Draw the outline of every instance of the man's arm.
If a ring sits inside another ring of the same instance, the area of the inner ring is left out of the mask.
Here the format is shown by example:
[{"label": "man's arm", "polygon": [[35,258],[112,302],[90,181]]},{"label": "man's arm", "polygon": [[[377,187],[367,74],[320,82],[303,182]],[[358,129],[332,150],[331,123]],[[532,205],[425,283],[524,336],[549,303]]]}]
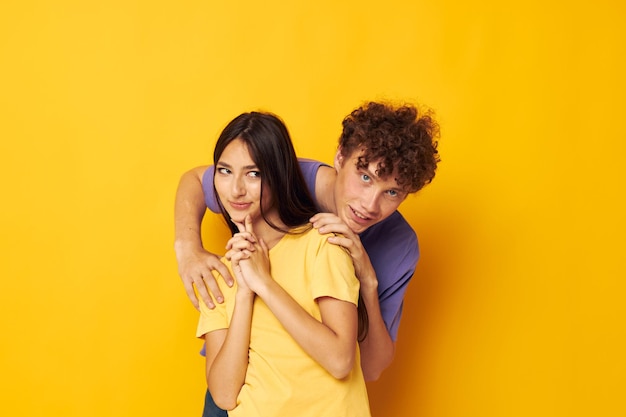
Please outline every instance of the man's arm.
[{"label": "man's arm", "polygon": [[360,293],[367,310],[369,323],[367,337],[360,343],[361,357],[361,365],[366,382],[377,380],[385,369],[392,363],[395,353],[395,344],[390,335],[382,316],[378,295],[378,282],[375,271],[358,235],[352,232],[336,215],[329,213],[321,213],[311,219],[313,226],[318,229],[320,233],[338,233],[342,236],[329,237],[328,242],[344,247],[350,253],[355,269],[356,275],[360,282]]},{"label": "man's arm", "polygon": [[181,178],[177,190],[175,204],[175,242],[174,246],[178,265],[178,270],[188,297],[196,309],[199,309],[198,300],[194,291],[194,284],[200,296],[209,308],[215,307],[208,291],[213,294],[218,302],[223,302],[223,297],[211,271],[216,269],[226,281],[228,285],[232,285],[232,278],[226,266],[220,261],[220,257],[205,250],[202,244],[201,233],[201,225],[206,209],[202,187],[202,176],[207,167],[201,166],[184,173]]},{"label": "man's arm", "polygon": [[382,373],[393,361],[395,354],[396,343],[392,340],[382,316],[378,292],[378,281],[373,268],[365,251],[363,251],[370,267],[362,266],[357,276],[361,283],[360,294],[367,311],[368,317],[368,331],[365,339],[360,342],[361,360],[361,365],[364,377],[366,381],[376,381]]}]

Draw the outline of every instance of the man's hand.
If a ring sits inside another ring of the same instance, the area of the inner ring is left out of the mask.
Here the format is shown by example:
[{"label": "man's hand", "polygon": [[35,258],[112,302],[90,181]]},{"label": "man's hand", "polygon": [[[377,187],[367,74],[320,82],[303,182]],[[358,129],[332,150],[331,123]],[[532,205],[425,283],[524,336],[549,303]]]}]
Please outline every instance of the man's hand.
[{"label": "man's hand", "polygon": [[213,300],[209,295],[209,291],[214,296],[218,303],[223,303],[223,296],[211,271],[217,271],[224,279],[228,286],[233,286],[233,279],[227,267],[220,261],[220,257],[203,249],[186,249],[178,245],[175,246],[178,264],[178,271],[181,278],[188,297],[196,309],[199,309],[199,303],[194,291],[194,287],[207,306],[211,309],[215,307]]},{"label": "man's hand", "polygon": [[356,276],[361,281],[361,290],[368,288],[377,288],[377,282],[376,275],[368,255],[363,246],[359,236],[355,233],[336,215],[332,213],[318,213],[309,220],[313,226],[322,234],[334,233],[339,235],[329,237],[328,242],[345,248],[351,256],[353,261]]}]

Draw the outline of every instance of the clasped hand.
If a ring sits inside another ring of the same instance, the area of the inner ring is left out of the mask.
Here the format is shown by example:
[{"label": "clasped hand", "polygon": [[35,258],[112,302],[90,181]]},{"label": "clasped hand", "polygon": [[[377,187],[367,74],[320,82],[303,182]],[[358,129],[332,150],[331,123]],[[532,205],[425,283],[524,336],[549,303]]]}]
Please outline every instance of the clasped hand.
[{"label": "clasped hand", "polygon": [[269,250],[264,241],[256,236],[254,232],[250,216],[246,216],[243,223],[234,222],[239,230],[228,242],[226,247],[227,251],[225,256],[231,263],[233,272],[238,284],[238,291],[250,291],[258,294],[267,280],[271,279],[270,271]]}]

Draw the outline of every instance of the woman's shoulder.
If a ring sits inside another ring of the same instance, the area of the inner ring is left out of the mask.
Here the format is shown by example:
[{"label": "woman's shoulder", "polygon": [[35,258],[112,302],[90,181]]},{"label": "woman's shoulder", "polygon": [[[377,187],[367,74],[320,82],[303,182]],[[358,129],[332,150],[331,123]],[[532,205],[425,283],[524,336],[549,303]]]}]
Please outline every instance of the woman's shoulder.
[{"label": "woman's shoulder", "polygon": [[320,246],[326,242],[328,237],[332,236],[334,234],[320,234],[318,230],[314,228],[311,224],[306,224],[301,226],[295,227],[291,229],[288,235],[290,240],[296,241],[310,245]]}]

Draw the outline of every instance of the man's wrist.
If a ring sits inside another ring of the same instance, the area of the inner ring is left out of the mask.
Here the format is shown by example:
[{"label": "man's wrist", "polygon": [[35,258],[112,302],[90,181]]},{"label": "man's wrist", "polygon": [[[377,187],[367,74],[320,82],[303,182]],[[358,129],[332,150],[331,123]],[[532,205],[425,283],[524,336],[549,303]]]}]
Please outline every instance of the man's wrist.
[{"label": "man's wrist", "polygon": [[370,278],[368,278],[360,279],[360,291],[362,295],[370,294],[374,295],[378,298],[378,281],[375,276]]},{"label": "man's wrist", "polygon": [[204,249],[201,243],[196,243],[192,241],[180,240],[176,240],[174,243],[174,249],[177,260],[179,262],[185,257]]},{"label": "man's wrist", "polygon": [[178,253],[179,249],[183,251],[193,249],[202,248],[202,242],[197,239],[176,239],[174,242],[174,248]]}]

